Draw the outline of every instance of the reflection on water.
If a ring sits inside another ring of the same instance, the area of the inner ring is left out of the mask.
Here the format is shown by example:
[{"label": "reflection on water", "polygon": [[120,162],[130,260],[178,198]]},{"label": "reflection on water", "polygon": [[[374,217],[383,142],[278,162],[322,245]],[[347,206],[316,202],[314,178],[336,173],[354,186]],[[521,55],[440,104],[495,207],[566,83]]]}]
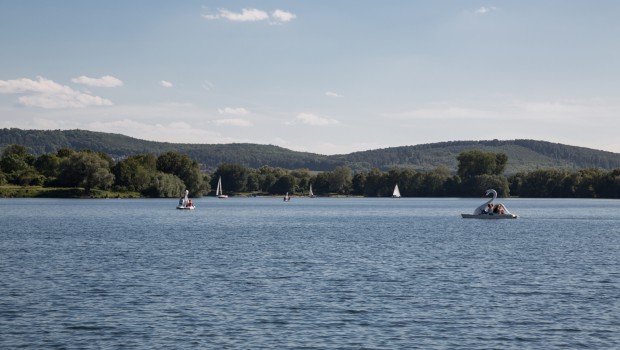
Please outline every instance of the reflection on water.
[{"label": "reflection on water", "polygon": [[495,221],[460,219],[460,213],[469,213],[483,201],[476,199],[358,199],[294,198],[287,204],[279,198],[252,198],[220,200],[205,198],[195,200],[196,211],[175,211],[176,200],[87,200],[23,199],[0,200],[0,348],[303,348],[312,349],[351,348],[490,349],[619,348],[620,342],[620,202],[609,200],[502,200],[520,219]]}]

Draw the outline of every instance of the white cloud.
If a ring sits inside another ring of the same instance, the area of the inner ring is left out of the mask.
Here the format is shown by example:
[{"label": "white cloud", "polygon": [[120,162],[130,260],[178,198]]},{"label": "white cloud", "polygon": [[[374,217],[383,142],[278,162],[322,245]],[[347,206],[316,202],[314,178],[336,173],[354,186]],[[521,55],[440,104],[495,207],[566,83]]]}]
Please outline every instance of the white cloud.
[{"label": "white cloud", "polygon": [[213,120],[214,124],[219,125],[227,125],[241,127],[249,127],[254,125],[251,122],[244,119],[234,118],[230,118],[232,119],[225,119]]},{"label": "white cloud", "polygon": [[241,115],[245,115],[249,114],[249,111],[247,109],[243,108],[237,108],[225,107],[227,108],[219,109],[218,108],[218,113],[221,114]]},{"label": "white cloud", "polygon": [[277,9],[271,13],[272,18],[280,22],[289,22],[296,18],[296,15],[290,12],[285,11]]},{"label": "white cloud", "polygon": [[302,123],[307,125],[320,126],[324,126],[332,124],[336,124],[340,123],[336,120],[320,117],[310,113],[300,113],[300,114],[296,116],[296,119],[300,121]]},{"label": "white cloud", "polygon": [[161,80],[160,83],[161,86],[166,88],[170,88],[174,86],[173,85],[171,82],[165,80]]},{"label": "white cloud", "polygon": [[270,23],[275,24],[280,24],[291,21],[296,18],[296,14],[278,9],[277,9],[269,14],[265,11],[253,8],[244,8],[239,12],[235,12],[225,9],[218,9],[216,13],[204,14],[202,17],[209,20],[214,20],[223,19],[238,22],[252,22],[270,20]]},{"label": "white cloud", "polygon": [[[116,133],[147,140],[166,142],[195,143],[248,143],[253,139],[245,138],[241,132],[223,134],[218,129],[222,128],[210,121],[216,113],[210,113],[190,103],[163,103],[148,105],[115,105],[105,108],[94,108],[87,111],[79,109],[34,109],[18,108],[14,106],[0,107],[0,127],[30,129],[60,129],[64,130],[79,129]],[[175,115],[174,122],[169,116]],[[252,131],[251,127],[242,129]]]},{"label": "white cloud", "polygon": [[342,98],[343,96],[339,94],[334,92],[329,91],[325,93],[325,96],[335,98]]},{"label": "white cloud", "polygon": [[32,106],[49,109],[64,108],[82,108],[92,106],[109,106],[113,104],[110,100],[75,90],[68,86],[62,85],[48,79],[39,76],[37,81],[25,78],[14,80],[0,80],[0,93],[5,94],[24,94],[18,98],[19,103],[26,106]]},{"label": "white cloud", "polygon": [[267,20],[270,17],[267,13],[261,10],[251,8],[249,9],[244,8],[241,13],[237,13],[224,9],[218,9],[218,12],[215,14],[203,15],[204,18],[212,20],[217,19],[226,19],[231,21],[248,22]]},{"label": "white cloud", "polygon": [[109,75],[107,75],[100,78],[93,78],[85,76],[81,76],[77,78],[72,78],[72,82],[79,84],[95,87],[118,87],[123,86],[123,82],[119,79]]},{"label": "white cloud", "polygon": [[478,15],[482,15],[490,13],[498,10],[498,8],[493,6],[489,7],[482,6],[473,12]]}]

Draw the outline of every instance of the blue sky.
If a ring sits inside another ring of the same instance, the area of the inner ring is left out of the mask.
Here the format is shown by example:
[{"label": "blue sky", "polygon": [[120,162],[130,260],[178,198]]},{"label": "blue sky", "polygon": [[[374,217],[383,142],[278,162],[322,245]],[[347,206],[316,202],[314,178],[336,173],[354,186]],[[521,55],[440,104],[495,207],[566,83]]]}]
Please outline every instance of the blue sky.
[{"label": "blue sky", "polygon": [[307,1],[22,1],[1,1],[0,7],[0,128],[79,129],[118,133],[149,140],[194,143],[222,143],[243,142],[278,145],[295,150],[331,154],[453,140],[534,139],[620,152],[620,44],[619,1]]}]

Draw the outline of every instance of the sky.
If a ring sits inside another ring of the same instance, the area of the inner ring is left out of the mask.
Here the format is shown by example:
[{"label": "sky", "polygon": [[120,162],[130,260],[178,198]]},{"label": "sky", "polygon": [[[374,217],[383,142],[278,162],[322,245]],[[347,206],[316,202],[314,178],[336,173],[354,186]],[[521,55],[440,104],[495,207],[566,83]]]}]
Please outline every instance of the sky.
[{"label": "sky", "polygon": [[229,143],[273,144],[293,150],[324,154],[340,154],[373,149],[460,140],[527,139],[547,141],[620,153],[620,40],[620,1],[553,0],[489,1],[447,0],[361,0],[217,1],[103,0],[13,1],[0,1],[0,128],[45,129],[80,129],[122,134],[146,140],[202,144]]}]

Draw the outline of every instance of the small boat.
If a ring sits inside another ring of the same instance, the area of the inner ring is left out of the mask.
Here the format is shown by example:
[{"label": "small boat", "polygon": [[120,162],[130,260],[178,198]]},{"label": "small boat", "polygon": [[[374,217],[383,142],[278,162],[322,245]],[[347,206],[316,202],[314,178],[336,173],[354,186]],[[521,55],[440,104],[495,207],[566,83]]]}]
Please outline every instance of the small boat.
[{"label": "small boat", "polygon": [[315,198],[315,194],[314,196],[312,189],[312,184],[310,184],[309,190],[308,197],[313,198]]},{"label": "small boat", "polygon": [[177,209],[184,210],[194,210],[195,208],[195,204],[194,206],[190,199],[188,197],[189,191],[187,190],[186,189],[184,197],[181,197],[179,201],[179,205],[175,208]]},{"label": "small boat", "polygon": [[493,213],[485,214],[463,214],[465,213],[461,214],[462,218],[484,219],[489,219],[493,220],[494,219],[514,219],[518,218],[518,216],[514,214],[509,213],[507,214],[497,214]]},{"label": "small boat", "polygon": [[290,197],[288,192],[287,191],[283,199],[284,202],[288,202],[290,201]]},{"label": "small boat", "polygon": [[503,204],[499,203],[494,206],[492,205],[493,201],[497,198],[497,192],[493,189],[487,189],[483,195],[483,198],[492,194],[492,198],[486,202],[475,209],[473,214],[461,214],[462,218],[483,219],[489,219],[493,220],[500,219],[514,219],[518,218],[518,215],[512,214],[508,210]]},{"label": "small boat", "polygon": [[395,198],[400,198],[401,196],[399,189],[397,184],[396,184],[394,189],[392,197]]},{"label": "small boat", "polygon": [[228,195],[224,195],[223,193],[221,181],[221,175],[218,180],[217,188],[216,190],[216,194],[217,198],[219,198],[223,199],[228,198]]}]

